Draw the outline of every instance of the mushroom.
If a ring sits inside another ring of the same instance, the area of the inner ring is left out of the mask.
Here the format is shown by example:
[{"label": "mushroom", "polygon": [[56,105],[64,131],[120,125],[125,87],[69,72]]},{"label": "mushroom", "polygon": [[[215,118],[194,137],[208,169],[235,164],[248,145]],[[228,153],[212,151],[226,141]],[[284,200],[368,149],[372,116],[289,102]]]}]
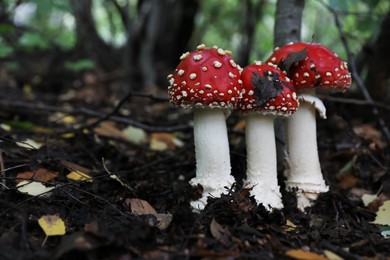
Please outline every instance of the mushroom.
[{"label": "mushroom", "polygon": [[201,210],[205,207],[208,195],[218,196],[234,183],[235,179],[230,174],[231,170],[228,137],[225,116],[229,114],[231,110],[235,109],[241,96],[241,87],[240,72],[241,68],[235,63],[231,57],[231,52],[217,47],[207,48],[203,44],[198,46],[196,51],[184,53],[181,57],[181,61],[173,73],[168,76],[169,84],[168,91],[170,102],[183,108],[192,108],[194,112],[194,138],[196,162],[196,177],[190,180],[190,185],[195,185],[200,184],[203,188],[203,192],[202,197],[198,200],[191,202],[193,209]]},{"label": "mushroom", "polygon": [[316,88],[338,90],[345,91],[351,86],[351,77],[345,62],[339,58],[336,54],[326,47],[320,44],[298,42],[300,43],[292,43],[277,49],[271,56],[268,61],[278,65],[291,79],[302,101],[300,107],[296,113],[287,120],[287,173],[286,188],[290,190],[297,189],[297,202],[300,209],[310,206],[317,198],[320,193],[328,192],[329,188],[326,184],[323,177],[319,160],[317,144],[315,109],[320,109],[320,115],[325,119],[325,108],[321,100],[315,96]]},{"label": "mushroom", "polygon": [[247,159],[246,184],[253,185],[251,193],[255,198],[257,203],[262,203],[266,209],[271,210],[272,208],[283,209],[280,190],[277,177],[277,170],[276,147],[273,121],[275,117],[287,117],[296,111],[299,104],[294,88],[290,79],[279,70],[275,65],[263,64],[256,62],[244,68],[241,75],[243,86],[243,95],[238,106],[237,110],[246,115],[246,137]]}]

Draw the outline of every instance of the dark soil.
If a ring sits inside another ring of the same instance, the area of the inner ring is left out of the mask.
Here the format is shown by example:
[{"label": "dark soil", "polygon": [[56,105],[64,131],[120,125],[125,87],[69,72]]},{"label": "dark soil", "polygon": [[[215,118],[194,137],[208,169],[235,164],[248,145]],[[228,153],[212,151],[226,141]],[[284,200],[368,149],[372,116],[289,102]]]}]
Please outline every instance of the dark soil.
[{"label": "dark soil", "polygon": [[[285,209],[269,213],[250,196],[248,187],[241,186],[245,171],[245,137],[239,123],[243,119],[234,113],[228,120],[233,175],[238,182],[219,198],[210,198],[207,207],[200,213],[192,212],[189,202],[198,196],[201,187],[192,187],[187,183],[195,174],[195,163],[190,111],[173,108],[166,100],[165,89],[148,94],[133,93],[125,99],[115,84],[93,84],[56,96],[22,88],[2,86],[0,93],[0,142],[3,184],[0,191],[0,259],[242,259],[248,258],[267,259],[332,259],[331,252],[344,259],[390,259],[390,240],[381,235],[380,226],[371,223],[375,218],[377,209],[390,195],[389,148],[370,106],[334,100],[333,96],[325,97],[328,114],[328,120],[318,120],[318,135],[320,156],[324,174],[331,191],[320,196],[315,205],[304,212],[297,210],[294,194],[282,191]],[[45,186],[56,187],[45,195],[33,196],[19,192],[15,184],[23,179],[19,173],[26,172],[34,173],[41,168],[59,174],[54,178],[43,182]],[[127,200],[131,198],[147,201],[159,213],[171,214],[172,220],[165,230],[157,224],[165,220],[151,214],[135,215]],[[37,220],[45,215],[58,215],[66,224],[66,235],[46,237]],[[123,129],[130,125],[143,129],[148,135],[146,142],[136,144],[127,140],[115,131]],[[164,142],[169,145],[160,151],[152,150],[149,143],[161,132],[168,133]],[[73,170],[80,170],[93,177],[93,181],[75,181],[65,177]],[[379,198],[365,208],[361,199],[361,195],[379,193]],[[16,143],[31,140],[43,144],[39,149],[25,148]],[[388,107],[381,107],[379,117],[386,122],[390,122]],[[176,145],[170,140],[173,136],[181,140],[184,145]],[[60,117],[71,114],[73,121],[66,123]],[[103,122],[113,128],[98,131]],[[114,107],[120,99],[124,101],[120,106]],[[283,190],[283,175],[279,180]],[[342,98],[352,98],[349,93]]]}]

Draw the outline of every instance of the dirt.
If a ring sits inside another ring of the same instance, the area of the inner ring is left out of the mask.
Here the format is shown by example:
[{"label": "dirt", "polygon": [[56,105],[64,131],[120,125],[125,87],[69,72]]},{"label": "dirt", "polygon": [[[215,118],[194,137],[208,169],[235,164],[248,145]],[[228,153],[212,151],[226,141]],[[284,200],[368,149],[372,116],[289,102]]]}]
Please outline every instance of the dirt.
[{"label": "dirt", "polygon": [[[2,88],[0,106],[0,142],[2,170],[0,197],[0,259],[284,259],[390,259],[390,241],[381,234],[382,226],[373,224],[379,207],[390,198],[389,148],[382,130],[368,105],[342,101],[349,98],[357,98],[349,94],[340,97],[341,101],[332,99],[334,95],[324,97],[328,112],[328,120],[318,119],[318,136],[321,165],[331,191],[320,196],[314,205],[303,212],[297,209],[294,194],[284,191],[283,176],[279,176],[285,209],[268,212],[250,196],[250,187],[242,187],[242,179],[245,174],[245,139],[241,117],[233,113],[228,120],[233,175],[238,181],[219,198],[209,198],[209,203],[202,212],[194,212],[188,203],[200,195],[201,187],[192,187],[187,183],[195,175],[195,163],[190,111],[185,111],[168,105],[163,87],[158,91],[128,95],[119,108],[117,101],[123,98],[113,83],[101,86],[91,85],[56,95],[14,87]],[[66,234],[47,236],[38,221],[44,216],[55,216],[66,226]],[[34,196],[21,192],[18,183],[32,180],[52,189],[41,195]],[[129,140],[121,131],[130,125],[136,126],[146,136],[140,141]],[[83,180],[72,180],[67,175],[73,171],[82,172],[91,178]],[[377,198],[367,206],[362,203],[363,194],[378,194]],[[378,116],[389,123],[388,109],[382,107]],[[35,147],[31,140],[39,144]]]}]

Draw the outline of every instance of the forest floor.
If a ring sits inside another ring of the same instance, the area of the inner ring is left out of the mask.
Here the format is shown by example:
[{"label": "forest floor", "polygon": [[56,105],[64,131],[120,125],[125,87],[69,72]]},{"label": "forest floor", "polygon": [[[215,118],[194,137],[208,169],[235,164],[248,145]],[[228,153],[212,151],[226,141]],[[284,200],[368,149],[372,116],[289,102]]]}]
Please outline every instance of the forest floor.
[{"label": "forest floor", "polygon": [[232,172],[238,182],[219,198],[209,198],[209,203],[202,212],[192,212],[189,202],[200,193],[199,187],[192,187],[187,183],[195,175],[195,161],[191,122],[193,113],[169,106],[164,89],[150,94],[133,93],[129,95],[114,84],[93,82],[56,95],[35,90],[26,85],[18,88],[11,84],[0,86],[0,164],[1,170],[0,197],[0,259],[243,259],[247,258],[270,259],[390,259],[390,238],[384,238],[389,226],[375,224],[385,202],[390,200],[390,159],[389,146],[377,122],[378,117],[390,123],[389,108],[383,105],[379,108],[379,116],[374,118],[369,105],[349,99],[354,95],[323,96],[328,110],[328,120],[318,119],[318,134],[320,158],[325,178],[331,191],[320,196],[314,205],[302,212],[297,209],[294,194],[283,191],[283,176],[279,176],[285,209],[269,213],[250,196],[250,187],[242,187],[246,164],[243,118],[234,113],[228,119]]}]

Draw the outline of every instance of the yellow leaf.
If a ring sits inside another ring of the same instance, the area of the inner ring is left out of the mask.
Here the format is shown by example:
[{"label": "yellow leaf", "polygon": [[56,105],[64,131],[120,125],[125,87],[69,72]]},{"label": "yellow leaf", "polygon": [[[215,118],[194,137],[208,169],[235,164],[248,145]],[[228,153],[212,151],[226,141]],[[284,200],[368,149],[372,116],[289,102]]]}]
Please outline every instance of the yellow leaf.
[{"label": "yellow leaf", "polygon": [[87,174],[80,171],[71,171],[66,177],[69,179],[79,181],[84,181],[93,182],[92,177]]},{"label": "yellow leaf", "polygon": [[382,225],[386,225],[390,226],[390,200],[388,200],[384,202],[382,206],[380,206],[377,212],[377,213],[375,220],[371,223]]},{"label": "yellow leaf", "polygon": [[6,124],[0,124],[0,128],[1,128],[6,131],[11,131],[12,128],[10,128],[12,127]]},{"label": "yellow leaf", "polygon": [[286,224],[284,227],[286,229],[283,229],[287,232],[290,232],[295,230],[298,226],[294,224],[294,223],[287,219]]},{"label": "yellow leaf", "polygon": [[38,219],[38,223],[43,230],[46,236],[52,236],[63,235],[66,233],[66,229],[64,221],[57,215],[45,215]]},{"label": "yellow leaf", "polygon": [[298,249],[294,249],[292,250],[288,250],[285,255],[294,259],[301,260],[327,260],[327,258],[321,255],[319,255],[315,253],[310,252]]}]

